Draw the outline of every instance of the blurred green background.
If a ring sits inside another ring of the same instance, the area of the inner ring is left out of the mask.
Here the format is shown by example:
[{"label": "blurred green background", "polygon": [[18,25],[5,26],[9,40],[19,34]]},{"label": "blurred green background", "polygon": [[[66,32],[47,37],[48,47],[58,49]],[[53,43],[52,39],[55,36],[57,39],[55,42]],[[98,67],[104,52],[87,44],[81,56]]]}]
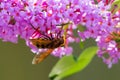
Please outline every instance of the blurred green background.
[{"label": "blurred green background", "polygon": [[[26,46],[25,42],[23,40],[19,40],[18,44],[14,44],[9,42],[4,42],[0,41],[0,80],[51,80],[48,77],[49,73],[54,65],[57,63],[58,60],[59,59],[53,56],[50,56],[41,63],[37,65],[32,65],[31,63],[34,56],[34,55],[30,50],[30,48]],[[108,69],[106,65],[103,63],[101,59],[96,56],[92,61],[85,69],[80,72],[73,75],[62,80],[120,80],[119,71],[120,73],[120,64],[114,65],[113,66],[111,69]],[[75,51],[80,51],[76,49]]]}]

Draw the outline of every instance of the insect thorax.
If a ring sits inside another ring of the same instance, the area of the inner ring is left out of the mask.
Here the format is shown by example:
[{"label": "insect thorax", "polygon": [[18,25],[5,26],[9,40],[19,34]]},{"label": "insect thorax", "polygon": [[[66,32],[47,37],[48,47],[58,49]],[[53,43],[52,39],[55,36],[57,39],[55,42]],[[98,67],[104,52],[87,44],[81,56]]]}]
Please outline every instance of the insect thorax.
[{"label": "insect thorax", "polygon": [[55,48],[60,47],[64,45],[64,39],[62,38],[58,38],[60,39],[54,39],[51,44],[51,48]]}]

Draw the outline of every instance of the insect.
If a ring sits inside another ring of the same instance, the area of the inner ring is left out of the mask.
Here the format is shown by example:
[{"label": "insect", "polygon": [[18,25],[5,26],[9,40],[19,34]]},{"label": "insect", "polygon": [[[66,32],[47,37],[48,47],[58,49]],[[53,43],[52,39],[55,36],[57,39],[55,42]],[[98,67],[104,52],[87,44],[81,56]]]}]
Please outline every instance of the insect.
[{"label": "insect", "polygon": [[65,37],[63,36],[61,37],[60,35],[59,37],[57,36],[53,38],[52,34],[51,36],[49,36],[42,34],[42,35],[46,37],[37,38],[33,39],[30,39],[31,43],[38,48],[43,49],[48,49],[46,51],[40,52],[38,54],[37,53],[33,59],[32,64],[37,64],[43,61],[48,55],[52,53],[53,50],[59,47],[63,47],[65,43]]}]

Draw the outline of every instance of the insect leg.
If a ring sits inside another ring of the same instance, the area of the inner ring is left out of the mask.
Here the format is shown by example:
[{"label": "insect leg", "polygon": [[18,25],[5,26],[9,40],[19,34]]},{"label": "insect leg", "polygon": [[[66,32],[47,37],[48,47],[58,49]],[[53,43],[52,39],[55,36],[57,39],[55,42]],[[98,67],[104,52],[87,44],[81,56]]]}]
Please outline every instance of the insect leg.
[{"label": "insect leg", "polygon": [[39,33],[45,37],[47,37],[44,39],[52,39],[50,37],[44,34],[44,32],[41,32],[38,30],[39,28],[40,27],[36,28],[30,23],[31,27],[35,30],[39,32]]}]

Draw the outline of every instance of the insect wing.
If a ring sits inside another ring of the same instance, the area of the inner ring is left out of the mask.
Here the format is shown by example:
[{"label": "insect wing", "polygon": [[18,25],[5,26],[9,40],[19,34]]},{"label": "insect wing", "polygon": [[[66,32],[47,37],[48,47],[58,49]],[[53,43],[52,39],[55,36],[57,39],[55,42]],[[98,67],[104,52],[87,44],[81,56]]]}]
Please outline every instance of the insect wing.
[{"label": "insect wing", "polygon": [[42,52],[41,51],[38,55],[37,53],[33,59],[32,64],[37,64],[41,62],[50,54],[51,54],[51,52],[55,49],[47,49],[46,51]]}]

